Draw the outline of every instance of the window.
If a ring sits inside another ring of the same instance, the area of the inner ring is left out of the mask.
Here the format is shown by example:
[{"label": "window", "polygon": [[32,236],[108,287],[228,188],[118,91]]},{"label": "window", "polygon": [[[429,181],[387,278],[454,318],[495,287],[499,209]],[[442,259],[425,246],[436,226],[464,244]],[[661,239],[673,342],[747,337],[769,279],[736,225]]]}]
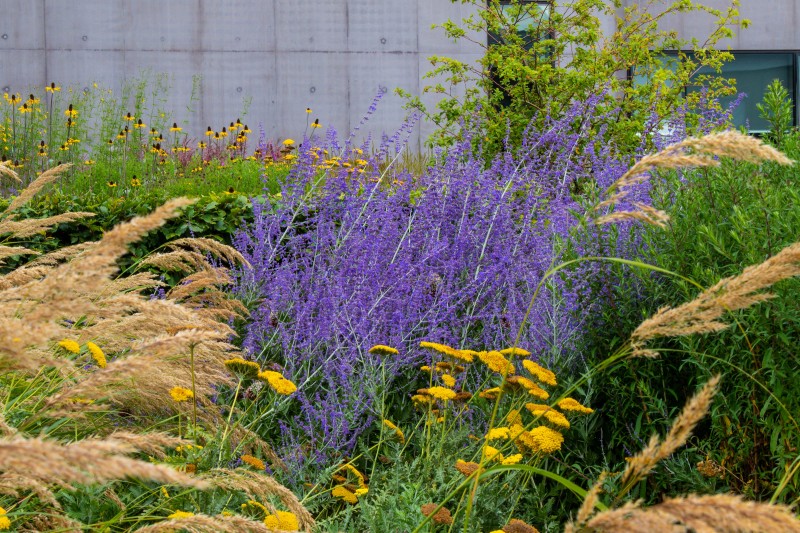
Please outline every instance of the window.
[{"label": "window", "polygon": [[[753,52],[733,51],[734,60],[725,64],[719,74],[706,67],[700,69],[695,75],[720,76],[727,79],[735,79],[737,92],[748,95],[733,112],[733,124],[738,127],[746,125],[751,133],[763,133],[769,130],[769,124],[761,117],[756,105],[762,101],[767,87],[773,80],[778,79],[789,92],[794,110],[794,125],[800,123],[798,115],[798,77],[800,65],[800,53],[790,52]],[[668,55],[662,60],[665,66],[673,69],[677,67],[677,55]],[[631,74],[635,84],[644,82],[644,78],[632,70]],[[736,96],[719,99],[722,105],[726,106],[735,100]],[[700,89],[694,87],[684,88],[684,95]]]},{"label": "window", "polygon": [[[525,48],[530,50],[536,41],[546,38],[551,38],[552,34],[549,25],[552,0],[543,1],[523,0],[501,0],[497,4],[505,20],[511,23],[517,34],[523,41]],[[511,97],[497,76],[497,67],[493,64],[489,69],[489,76],[493,86],[503,94],[499,103],[499,107],[508,107],[511,103]],[[495,31],[490,30],[487,35],[487,45],[491,46],[505,43],[504,37]],[[547,61],[552,54],[547,54],[542,59]]]},{"label": "window", "polygon": [[[529,49],[536,40],[543,38],[546,34],[539,28],[547,28],[551,9],[551,1],[542,1],[522,0],[515,2],[508,0],[500,0],[499,7],[504,18],[513,24],[519,36],[525,41]],[[490,31],[487,37],[487,42],[489,46],[503,43],[503,37],[494,32]]]}]

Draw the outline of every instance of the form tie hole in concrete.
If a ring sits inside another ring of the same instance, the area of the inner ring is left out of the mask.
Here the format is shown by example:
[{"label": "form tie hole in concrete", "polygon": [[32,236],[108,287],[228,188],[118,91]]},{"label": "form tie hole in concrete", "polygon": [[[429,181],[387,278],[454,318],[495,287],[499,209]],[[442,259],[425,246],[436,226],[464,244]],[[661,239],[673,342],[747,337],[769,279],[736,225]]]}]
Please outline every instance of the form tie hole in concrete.
[{"label": "form tie hole in concrete", "polygon": [[243,88],[241,87],[237,87],[236,90],[237,93],[241,93],[243,90]]},{"label": "form tie hole in concrete", "polygon": [[312,86],[311,88],[310,86],[310,93],[312,93],[312,94],[316,92],[316,87]]},{"label": "form tie hole in concrete", "polygon": [[88,37],[87,35],[83,35],[82,37],[82,41],[86,42],[87,40],[88,42]]},{"label": "form tie hole in concrete", "polygon": [[380,40],[381,44],[384,44],[385,45],[387,41],[386,38],[381,38]]},{"label": "form tie hole in concrete", "polygon": [[8,34],[2,34],[2,38],[3,40],[7,40],[8,38]]}]

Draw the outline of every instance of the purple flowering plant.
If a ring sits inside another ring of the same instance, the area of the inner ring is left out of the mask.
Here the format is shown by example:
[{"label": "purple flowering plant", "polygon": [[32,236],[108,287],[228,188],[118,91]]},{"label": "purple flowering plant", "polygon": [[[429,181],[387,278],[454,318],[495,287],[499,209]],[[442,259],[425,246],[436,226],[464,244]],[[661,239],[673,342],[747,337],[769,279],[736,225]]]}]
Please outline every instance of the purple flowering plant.
[{"label": "purple flowering plant", "polygon": [[[526,316],[534,291],[547,270],[569,255],[624,255],[632,252],[635,232],[630,224],[613,228],[614,235],[587,222],[586,209],[629,167],[631,155],[621,155],[592,126],[602,94],[574,104],[562,117],[547,119],[541,127],[529,126],[519,147],[507,149],[487,166],[480,151],[480,134],[469,135],[446,152],[437,152],[427,170],[418,176],[393,167],[414,124],[407,124],[393,137],[385,137],[361,173],[338,165],[357,156],[352,136],[340,142],[332,129],[317,144],[305,138],[292,172],[275,202],[253,201],[254,222],[237,236],[236,245],[253,267],[240,274],[238,291],[259,300],[242,344],[260,364],[278,364],[298,385],[299,410],[291,422],[281,425],[286,459],[324,463],[353,451],[360,436],[383,413],[387,391],[406,402],[416,386],[408,371],[428,358],[418,342],[428,340],[471,349],[519,345],[550,365],[566,365],[577,354],[584,317],[590,313],[597,280],[608,274],[601,265],[586,263],[549,279]],[[367,352],[377,343],[398,347],[400,354],[388,359]],[[647,201],[647,185],[631,194],[625,201]],[[319,155],[322,151],[340,158],[320,169]],[[643,132],[643,140],[654,140],[655,131]],[[481,131],[474,123],[464,131]],[[359,150],[367,153],[369,139]]]}]

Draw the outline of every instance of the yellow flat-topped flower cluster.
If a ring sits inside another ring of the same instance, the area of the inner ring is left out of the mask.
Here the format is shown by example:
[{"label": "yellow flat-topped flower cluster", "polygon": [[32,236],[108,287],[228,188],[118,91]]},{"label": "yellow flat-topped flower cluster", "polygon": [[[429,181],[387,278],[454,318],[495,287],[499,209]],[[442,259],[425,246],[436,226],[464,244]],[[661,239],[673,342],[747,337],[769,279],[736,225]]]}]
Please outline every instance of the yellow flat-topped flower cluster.
[{"label": "yellow flat-topped flower cluster", "polygon": [[[420,390],[411,398],[417,406],[428,410],[441,421],[441,411],[460,396],[471,403],[473,397],[471,393],[457,389],[455,376],[465,371],[464,367],[455,363],[480,363],[475,369],[480,371],[480,365],[492,373],[484,388],[475,392],[475,397],[490,402],[502,402],[497,406],[506,410],[505,424],[489,428],[484,437],[481,452],[482,465],[496,463],[509,465],[521,462],[527,456],[539,456],[552,454],[560,450],[564,440],[563,431],[572,427],[567,414],[590,414],[594,410],[584,406],[574,398],[562,398],[555,401],[553,405],[525,401],[532,396],[540,402],[550,400],[551,394],[545,387],[555,387],[558,383],[555,373],[533,360],[529,351],[519,347],[480,351],[465,349],[458,349],[439,343],[424,341],[419,346],[430,351],[434,358],[443,357],[444,361],[435,361],[420,368],[430,376],[431,386]],[[510,446],[515,447],[517,453],[509,454],[504,449]],[[527,422],[523,417],[523,412],[530,413]],[[461,466],[469,464],[461,460]],[[477,466],[468,470],[475,472]],[[468,409],[467,404],[460,409]],[[435,385],[434,380],[441,382]]]}]

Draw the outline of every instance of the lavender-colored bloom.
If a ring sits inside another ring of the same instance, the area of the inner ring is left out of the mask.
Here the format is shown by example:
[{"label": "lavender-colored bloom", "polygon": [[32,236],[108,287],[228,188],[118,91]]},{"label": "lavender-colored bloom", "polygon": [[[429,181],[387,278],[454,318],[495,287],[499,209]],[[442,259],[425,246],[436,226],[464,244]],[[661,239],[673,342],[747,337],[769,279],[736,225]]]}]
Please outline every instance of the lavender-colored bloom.
[{"label": "lavender-colored bloom", "polygon": [[[395,172],[391,178],[378,170],[400,152],[416,118],[392,136],[385,136],[364,175],[333,168],[321,179],[305,142],[276,206],[253,201],[254,222],[236,237],[236,246],[253,266],[239,278],[239,291],[257,292],[261,300],[245,336],[244,346],[258,361],[278,361],[299,387],[295,395],[301,410],[294,424],[281,426],[286,439],[285,456],[298,464],[310,461],[328,462],[337,454],[351,452],[360,433],[379,415],[380,392],[390,387],[394,394],[410,392],[410,384],[397,379],[401,371],[429,356],[417,347],[422,339],[473,349],[501,348],[514,344],[520,330],[519,344],[547,363],[573,352],[583,319],[591,310],[591,283],[604,271],[596,265],[583,265],[550,278],[526,315],[532,296],[547,270],[561,261],[565,250],[582,255],[625,255],[631,240],[617,239],[613,250],[605,249],[604,229],[580,224],[585,207],[575,200],[587,197],[580,185],[603,191],[627,170],[631,159],[619,160],[613,147],[597,140],[604,136],[590,131],[590,119],[597,116],[602,94],[576,104],[563,117],[547,120],[542,129],[528,128],[520,147],[497,156],[488,168],[468,132],[464,141],[441,154],[421,177]],[[350,157],[350,139],[340,146],[334,131],[328,129],[326,150]],[[366,351],[378,342],[399,348],[400,356],[382,359]],[[631,193],[626,201],[646,201],[647,188]]]}]

